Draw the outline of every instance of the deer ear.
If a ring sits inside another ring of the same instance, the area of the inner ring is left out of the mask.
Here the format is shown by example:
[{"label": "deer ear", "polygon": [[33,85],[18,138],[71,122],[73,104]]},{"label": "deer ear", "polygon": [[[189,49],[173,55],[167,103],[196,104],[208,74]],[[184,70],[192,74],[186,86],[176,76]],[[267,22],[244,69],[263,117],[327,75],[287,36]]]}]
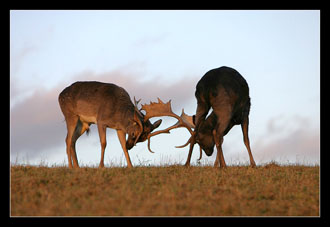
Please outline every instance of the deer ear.
[{"label": "deer ear", "polygon": [[157,121],[153,123],[153,130],[159,127],[162,121],[161,119],[159,120],[157,120]]}]

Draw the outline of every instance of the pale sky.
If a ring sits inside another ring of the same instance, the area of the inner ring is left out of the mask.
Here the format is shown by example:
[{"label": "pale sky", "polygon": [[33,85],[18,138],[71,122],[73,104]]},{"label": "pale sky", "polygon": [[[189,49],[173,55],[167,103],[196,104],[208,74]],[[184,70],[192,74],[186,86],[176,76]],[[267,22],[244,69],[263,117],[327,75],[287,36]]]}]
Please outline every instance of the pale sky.
[{"label": "pale sky", "polygon": [[[164,101],[172,100],[173,111],[180,115],[182,107],[189,116],[195,114],[197,104],[194,95],[196,83],[208,70],[222,66],[229,66],[239,71],[249,84],[251,101],[250,122],[249,134],[252,152],[257,165],[272,161],[286,163],[319,164],[320,160],[320,10],[288,10],[282,11],[264,10],[216,10],[176,11],[164,10],[137,11],[131,10],[64,11],[40,10],[36,11],[12,10],[10,16],[10,150],[11,162],[26,164],[67,164],[65,145],[66,127],[57,99],[59,93],[66,87],[78,80],[95,80],[116,84],[126,89],[131,97],[142,98],[141,104],[156,101],[158,96]],[[169,163],[184,164],[188,153],[188,147],[180,149],[173,147],[185,143],[190,134],[184,129],[179,129],[167,134],[152,138],[151,146],[156,153],[151,155],[147,150],[147,142],[141,143],[129,151],[133,165],[156,165]],[[90,136],[82,135],[77,142],[77,155],[80,165],[98,165],[101,153],[97,127],[93,125]],[[227,164],[248,163],[248,154],[243,142],[240,126],[235,126],[224,138],[223,150]],[[117,165],[126,166],[126,161],[115,132],[110,128],[107,132],[107,146],[105,156],[105,166]],[[166,116],[161,126],[163,128],[177,121]],[[203,155],[202,163],[213,163],[216,157]],[[198,146],[195,146],[191,164],[195,164],[199,154]]]}]

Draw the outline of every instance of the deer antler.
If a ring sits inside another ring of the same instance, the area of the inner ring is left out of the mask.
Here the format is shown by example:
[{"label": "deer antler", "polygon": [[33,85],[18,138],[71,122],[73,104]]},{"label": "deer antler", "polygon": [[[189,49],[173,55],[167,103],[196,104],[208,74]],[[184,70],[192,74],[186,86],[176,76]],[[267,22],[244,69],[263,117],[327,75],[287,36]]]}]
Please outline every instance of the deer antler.
[{"label": "deer antler", "polygon": [[183,127],[187,128],[191,135],[193,133],[192,128],[194,128],[194,125],[192,120],[192,116],[189,116],[184,113],[184,109],[182,109],[182,111],[181,116],[179,116],[172,111],[171,106],[171,100],[170,100],[166,103],[165,103],[161,100],[158,98],[158,103],[154,102],[150,102],[150,104],[148,104],[142,105],[141,109],[145,111],[146,115],[145,114],[144,119],[145,123],[149,118],[155,117],[168,116],[176,118],[178,122],[172,126],[168,127],[168,128],[150,133],[147,138],[148,140],[148,150],[153,153],[154,153],[150,148],[150,138],[153,136],[163,133],[170,133],[170,130],[181,127]]},{"label": "deer antler", "polygon": [[137,102],[134,95],[134,104],[137,109],[138,109],[138,104],[141,100],[140,98]]},{"label": "deer antler", "polygon": [[[148,149],[151,153],[155,153],[150,149],[150,138],[153,136],[163,133],[170,133],[170,130],[181,127],[183,127],[187,128],[191,135],[190,139],[188,141],[185,145],[179,146],[175,146],[178,148],[184,147],[189,144],[192,138],[193,134],[192,128],[196,127],[195,126],[193,122],[193,117],[186,114],[185,113],[183,108],[182,112],[180,116],[179,116],[172,111],[171,106],[171,100],[170,100],[166,103],[159,99],[161,98],[156,98],[158,99],[158,103],[154,102],[150,102],[150,104],[146,104],[142,106],[141,110],[144,110],[146,113],[144,120],[145,122],[151,118],[154,117],[168,116],[176,118],[178,121],[173,125],[165,129],[157,131],[154,132],[149,134],[147,138],[148,140]],[[202,149],[200,146],[200,156],[198,160],[201,160],[202,156]]]}]

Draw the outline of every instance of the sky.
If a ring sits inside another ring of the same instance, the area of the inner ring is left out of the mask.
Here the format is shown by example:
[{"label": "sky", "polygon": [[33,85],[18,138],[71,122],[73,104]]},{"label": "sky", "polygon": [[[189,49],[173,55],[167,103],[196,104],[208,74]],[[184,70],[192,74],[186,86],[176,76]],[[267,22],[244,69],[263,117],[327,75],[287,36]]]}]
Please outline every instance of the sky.
[{"label": "sky", "polygon": [[[134,96],[144,104],[161,98],[164,102],[172,99],[172,110],[179,115],[182,109],[189,115],[195,114],[197,103],[194,95],[197,82],[209,70],[223,66],[228,66],[237,70],[249,83],[251,103],[249,134],[252,153],[257,165],[273,161],[285,164],[299,164],[314,165],[320,163],[320,10],[314,10],[168,10],[99,10],[95,11],[47,10],[10,10],[10,161],[17,164],[46,165],[68,165],[65,145],[66,129],[64,118],[58,103],[58,94],[66,87],[77,81],[91,80],[117,84],[122,87],[129,93],[132,100]],[[168,134],[157,135],[151,139],[151,146],[155,154],[148,153],[147,142],[139,143],[129,151],[133,166],[146,165],[184,164],[188,154],[188,147],[179,149],[173,146],[184,144],[190,136],[186,129],[177,129]],[[223,151],[227,165],[249,164],[248,153],[244,145],[240,126],[235,126],[224,138]],[[82,135],[77,142],[76,148],[79,163],[83,166],[98,166],[101,154],[101,149],[96,125],[92,125],[90,136]],[[105,166],[126,166],[126,160],[114,129],[107,129],[107,145],[105,155]],[[199,147],[195,146],[191,161],[192,165],[207,164],[213,165],[216,152],[208,158],[204,153],[200,164],[196,161],[199,156]],[[164,117],[160,129],[167,127],[176,122],[174,118]],[[159,118],[151,118],[152,123]]]}]

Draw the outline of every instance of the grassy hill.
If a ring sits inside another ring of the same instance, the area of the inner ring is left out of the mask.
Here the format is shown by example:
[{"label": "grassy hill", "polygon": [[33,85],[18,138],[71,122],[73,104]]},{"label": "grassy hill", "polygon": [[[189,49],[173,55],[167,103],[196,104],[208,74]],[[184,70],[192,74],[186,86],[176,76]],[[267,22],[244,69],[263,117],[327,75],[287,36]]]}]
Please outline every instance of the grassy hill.
[{"label": "grassy hill", "polygon": [[273,163],[255,168],[244,166],[230,166],[225,169],[217,169],[207,166],[199,167],[195,166],[187,168],[182,166],[146,167],[135,167],[131,169],[117,167],[100,169],[87,167],[78,169],[69,169],[65,167],[55,167],[11,166],[10,189],[10,202],[11,216],[319,216],[319,166],[282,166]]}]

